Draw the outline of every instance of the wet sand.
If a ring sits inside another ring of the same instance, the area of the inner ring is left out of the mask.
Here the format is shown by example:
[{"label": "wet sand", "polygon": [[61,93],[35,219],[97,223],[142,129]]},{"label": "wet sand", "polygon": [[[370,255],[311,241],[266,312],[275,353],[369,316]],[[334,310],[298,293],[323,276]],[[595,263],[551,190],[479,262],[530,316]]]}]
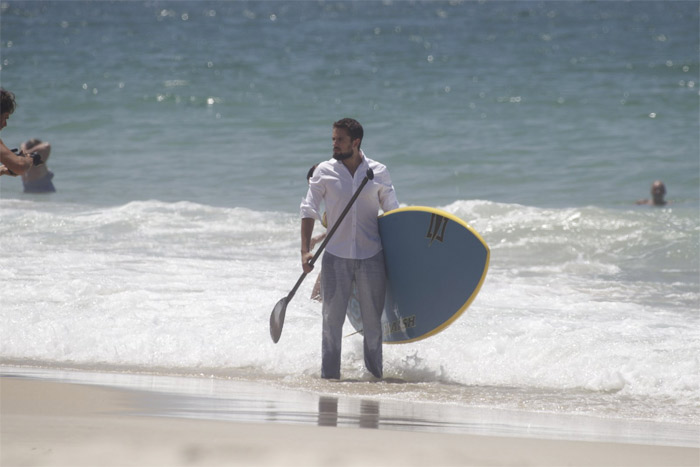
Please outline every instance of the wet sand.
[{"label": "wet sand", "polygon": [[[700,466],[700,448],[603,442],[556,440],[511,436],[505,437],[383,429],[377,429],[377,418],[371,404],[361,407],[356,427],[347,427],[338,421],[337,401],[332,398],[319,398],[315,425],[307,423],[255,423],[225,420],[210,420],[173,416],[174,410],[167,411],[168,416],[158,415],[157,404],[164,404],[161,397],[148,392],[103,386],[53,381],[6,374],[0,378],[0,464],[4,467],[21,466],[506,466],[536,465],[541,466]],[[406,410],[405,423],[411,423],[410,410]]]}]

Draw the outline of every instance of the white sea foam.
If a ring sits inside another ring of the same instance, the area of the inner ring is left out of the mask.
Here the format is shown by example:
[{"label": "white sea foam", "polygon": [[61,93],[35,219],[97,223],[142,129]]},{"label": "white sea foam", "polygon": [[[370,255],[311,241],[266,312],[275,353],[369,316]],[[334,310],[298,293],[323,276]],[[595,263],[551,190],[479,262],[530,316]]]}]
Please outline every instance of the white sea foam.
[{"label": "white sea foam", "polygon": [[[3,361],[20,361],[62,367],[110,368],[171,373],[205,372],[222,376],[238,374],[294,387],[316,388],[320,362],[320,305],[308,299],[315,275],[307,279],[288,308],[282,341],[274,346],[268,334],[268,318],[274,304],[288,292],[300,274],[298,253],[298,221],[295,215],[234,208],[217,208],[190,203],[137,202],[113,208],[1,201],[2,237],[17,248],[0,257],[0,288],[3,298],[0,355]],[[458,202],[446,207],[476,228],[492,246],[489,274],[477,299],[459,320],[437,336],[413,344],[385,346],[385,377],[407,382],[400,392],[361,388],[372,396],[498,405],[508,407],[672,420],[697,423],[700,398],[700,329],[697,311],[698,289],[692,275],[693,258],[666,259],[668,266],[679,272],[669,282],[658,269],[638,280],[646,266],[634,262],[637,251],[663,249],[663,241],[687,250],[689,241],[684,219],[636,243],[625,243],[633,230],[661,226],[642,213],[606,211],[594,208],[553,210],[478,201]],[[343,373],[346,378],[365,380],[360,336],[352,336],[344,340]],[[608,234],[603,238],[593,238],[600,228]]]}]

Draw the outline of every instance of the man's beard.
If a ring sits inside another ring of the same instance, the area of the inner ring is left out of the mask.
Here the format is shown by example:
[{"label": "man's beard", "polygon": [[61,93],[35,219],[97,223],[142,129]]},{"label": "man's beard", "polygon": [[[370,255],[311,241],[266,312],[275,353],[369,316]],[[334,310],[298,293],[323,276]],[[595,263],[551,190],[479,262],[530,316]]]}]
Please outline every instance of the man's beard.
[{"label": "man's beard", "polygon": [[353,152],[351,150],[350,152],[344,153],[338,153],[334,152],[333,154],[333,158],[339,161],[345,160],[349,158],[353,155]]}]

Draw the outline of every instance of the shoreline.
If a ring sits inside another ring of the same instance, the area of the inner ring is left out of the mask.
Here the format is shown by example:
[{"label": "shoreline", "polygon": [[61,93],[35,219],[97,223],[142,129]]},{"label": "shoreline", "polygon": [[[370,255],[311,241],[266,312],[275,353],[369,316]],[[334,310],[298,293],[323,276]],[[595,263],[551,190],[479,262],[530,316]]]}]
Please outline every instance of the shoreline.
[{"label": "shoreline", "polygon": [[[241,422],[316,424],[322,407],[334,407],[337,427],[360,427],[368,407],[373,407],[371,415],[377,428],[460,434],[468,434],[578,441],[591,441],[700,448],[700,423],[671,420],[604,415],[584,410],[577,412],[544,409],[541,403],[546,395],[515,391],[508,393],[508,388],[465,388],[461,402],[448,398],[436,388],[429,389],[430,397],[415,399],[415,392],[425,393],[426,388],[418,383],[389,379],[378,381],[352,379],[328,381],[312,377],[304,382],[287,383],[286,378],[258,379],[245,372],[218,372],[214,369],[202,369],[173,373],[164,368],[134,369],[99,367],[58,367],[33,363],[4,361],[0,365],[0,376],[17,376],[41,380],[91,385],[135,391],[159,401],[143,405],[144,413],[151,416],[168,416]],[[496,391],[496,396],[522,401],[519,407],[493,405],[494,398],[483,402],[489,391]]]},{"label": "shoreline", "polygon": [[[377,402],[359,401],[359,407],[345,407],[339,398],[307,395],[310,399],[299,399],[293,394],[279,403],[288,405],[288,411],[266,411],[273,402],[269,393],[259,393],[243,400],[223,397],[215,401],[201,395],[174,396],[160,392],[125,388],[107,384],[79,383],[65,379],[38,378],[11,372],[11,368],[4,367],[0,382],[0,464],[4,466],[36,465],[59,466],[102,465],[106,466],[253,465],[259,466],[284,465],[416,466],[491,465],[672,466],[697,466],[700,461],[700,448],[638,444],[622,442],[546,439],[529,436],[525,431],[508,436],[450,433],[412,430],[387,428]],[[266,414],[267,421],[259,422],[225,419],[225,414],[236,411]],[[412,413],[410,404],[403,404],[403,412],[393,416],[408,426],[428,422]],[[313,421],[284,415],[309,412]],[[197,411],[212,411],[207,419],[196,418]],[[244,383],[232,382],[233,386],[246,391]],[[285,398],[285,390],[273,397]]]}]

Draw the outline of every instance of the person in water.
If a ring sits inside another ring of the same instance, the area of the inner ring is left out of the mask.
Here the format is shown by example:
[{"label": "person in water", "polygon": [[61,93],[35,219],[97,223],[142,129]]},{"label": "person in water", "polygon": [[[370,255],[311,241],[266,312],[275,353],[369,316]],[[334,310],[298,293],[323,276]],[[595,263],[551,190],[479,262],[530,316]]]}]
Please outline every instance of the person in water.
[{"label": "person in water", "polygon": [[640,200],[635,204],[642,205],[664,206],[668,204],[668,201],[665,200],[666,188],[663,182],[659,180],[653,182],[650,192],[652,199],[646,199]]},{"label": "person in water", "polygon": [[23,153],[38,153],[44,163],[23,174],[22,179],[25,193],[48,193],[56,191],[52,181],[54,174],[47,168],[46,163],[51,151],[51,145],[47,142],[43,142],[38,139],[31,139],[21,145],[21,149]]}]

